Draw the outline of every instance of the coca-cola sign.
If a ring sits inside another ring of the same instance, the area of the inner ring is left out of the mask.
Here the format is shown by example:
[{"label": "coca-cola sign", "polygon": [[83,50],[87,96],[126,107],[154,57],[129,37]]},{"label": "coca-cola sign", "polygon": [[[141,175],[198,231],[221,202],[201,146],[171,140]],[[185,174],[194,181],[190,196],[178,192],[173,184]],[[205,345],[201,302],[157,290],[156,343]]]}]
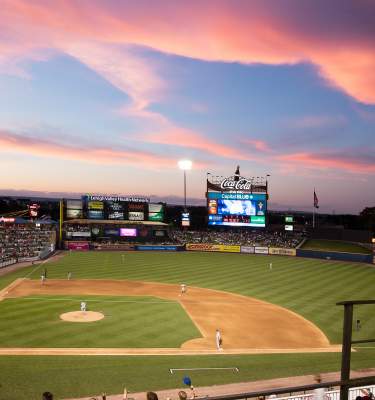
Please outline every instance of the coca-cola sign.
[{"label": "coca-cola sign", "polygon": [[252,183],[251,181],[245,178],[241,177],[239,177],[235,179],[235,177],[230,177],[223,179],[219,187],[223,190],[244,191],[251,191]]}]

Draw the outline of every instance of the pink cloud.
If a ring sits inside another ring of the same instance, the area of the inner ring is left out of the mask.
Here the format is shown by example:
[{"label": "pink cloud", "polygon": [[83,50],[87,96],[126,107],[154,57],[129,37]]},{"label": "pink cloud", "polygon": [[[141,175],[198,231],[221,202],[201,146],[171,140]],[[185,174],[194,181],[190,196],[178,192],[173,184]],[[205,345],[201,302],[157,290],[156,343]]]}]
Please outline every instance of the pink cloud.
[{"label": "pink cloud", "polygon": [[197,132],[187,129],[170,125],[167,130],[152,134],[147,134],[139,135],[138,138],[149,142],[195,149],[202,151],[206,153],[226,158],[233,159],[247,160],[251,157],[242,151],[229,145],[222,144],[216,141],[203,136]]},{"label": "pink cloud", "polygon": [[91,146],[87,145],[77,146],[56,142],[51,140],[34,138],[29,136],[4,131],[0,131],[0,141],[1,151],[15,152],[19,152],[35,156],[47,158],[58,158],[62,159],[75,160],[97,164],[105,164],[114,165],[118,164],[125,165],[140,166],[143,168],[176,168],[176,160],[170,157],[165,157],[152,153],[143,151],[124,149],[114,149],[110,147]]},{"label": "pink cloud", "polygon": [[241,141],[244,143],[246,143],[252,145],[255,149],[261,152],[271,152],[272,150],[266,142],[262,140],[258,139],[245,139]]},{"label": "pink cloud", "polygon": [[[270,2],[263,0],[226,2],[222,0],[193,2],[172,2],[164,3],[156,0],[152,2],[145,1],[129,2],[84,0],[77,2],[54,1],[53,3],[21,0],[4,0],[0,14],[0,24],[7,41],[8,50],[14,45],[15,51],[9,51],[9,58],[28,57],[35,48],[54,48],[60,50],[75,48],[75,55],[105,75],[110,81],[137,92],[137,81],[142,87],[143,81],[130,73],[125,84],[112,64],[118,64],[116,55],[115,62],[97,65],[92,57],[86,56],[93,51],[77,47],[75,43],[100,42],[104,45],[132,44],[147,46],[161,51],[205,60],[234,61],[249,63],[283,64],[309,61],[317,65],[323,77],[330,83],[362,102],[375,103],[375,51],[375,36],[371,25],[375,16],[375,7],[373,2],[346,1],[346,3],[317,1],[313,3],[291,2],[287,8],[283,2]],[[335,21],[327,17],[327,10],[335,14]]]},{"label": "pink cloud", "polygon": [[354,157],[352,156],[353,152],[351,149],[346,152],[326,154],[316,154],[303,152],[299,153],[287,154],[277,156],[277,160],[285,164],[286,167],[291,166],[296,166],[307,169],[314,168],[312,169],[326,170],[333,169],[345,171],[351,173],[370,174],[375,172],[375,157],[371,156],[362,156]]}]

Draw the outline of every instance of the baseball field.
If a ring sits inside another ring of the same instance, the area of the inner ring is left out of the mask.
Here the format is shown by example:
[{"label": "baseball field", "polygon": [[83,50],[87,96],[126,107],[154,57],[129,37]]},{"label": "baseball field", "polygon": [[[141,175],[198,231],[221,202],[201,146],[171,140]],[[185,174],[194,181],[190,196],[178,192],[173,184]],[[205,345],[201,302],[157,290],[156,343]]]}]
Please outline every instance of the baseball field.
[{"label": "baseball field", "polygon": [[[39,399],[43,390],[53,391],[57,398],[81,397],[101,393],[120,393],[125,384],[130,391],[155,390],[182,386],[183,371],[171,375],[170,368],[203,368],[237,367],[239,371],[227,370],[210,370],[189,372],[195,386],[219,384],[339,370],[343,310],[335,303],[343,300],[374,299],[375,268],[370,265],[305,259],[291,257],[211,253],[149,253],[90,252],[86,253],[67,253],[43,264],[28,267],[0,276],[1,299],[0,304],[0,399]],[[354,309],[354,319],[361,319],[361,329],[353,334],[354,339],[375,337],[375,309],[370,306],[362,306]],[[352,369],[375,367],[375,349],[369,346],[356,348],[352,358]],[[224,351],[217,352],[214,337],[216,327],[222,331]],[[62,320],[65,313],[73,313],[81,323]],[[91,311],[102,316],[98,321],[90,321],[87,317]],[[86,301],[88,312],[80,314],[80,301]],[[180,295],[180,283],[188,285],[187,293]],[[40,277],[46,268],[48,280],[42,285]]]}]

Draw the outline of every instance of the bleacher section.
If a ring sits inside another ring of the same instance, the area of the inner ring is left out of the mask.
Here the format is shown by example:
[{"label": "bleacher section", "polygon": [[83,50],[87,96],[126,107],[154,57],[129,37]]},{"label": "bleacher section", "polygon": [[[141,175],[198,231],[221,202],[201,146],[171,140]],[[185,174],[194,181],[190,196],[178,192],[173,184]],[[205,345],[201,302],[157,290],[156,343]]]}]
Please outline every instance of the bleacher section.
[{"label": "bleacher section", "polygon": [[50,224],[44,224],[27,223],[23,224],[0,224],[0,268],[17,262],[28,261],[39,259],[41,255],[44,255],[54,250],[56,239],[56,231],[54,226]]}]

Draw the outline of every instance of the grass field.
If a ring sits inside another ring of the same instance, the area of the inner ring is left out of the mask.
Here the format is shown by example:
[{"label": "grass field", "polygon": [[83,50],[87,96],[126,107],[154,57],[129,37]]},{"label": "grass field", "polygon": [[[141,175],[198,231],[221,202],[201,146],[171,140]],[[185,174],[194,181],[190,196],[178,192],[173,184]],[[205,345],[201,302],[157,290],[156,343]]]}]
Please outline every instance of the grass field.
[{"label": "grass field", "polygon": [[[155,356],[151,357],[139,356],[116,357],[93,356],[88,357],[78,356],[62,356],[58,357],[48,356],[0,356],[1,385],[0,390],[0,398],[6,400],[40,400],[42,391],[48,390],[54,393],[57,399],[98,395],[105,391],[109,394],[122,393],[124,385],[132,392],[183,387],[182,379],[187,373],[181,372],[170,375],[169,368],[239,367],[239,373],[217,371],[189,372],[193,385],[199,390],[199,386],[214,385],[236,382],[255,381],[259,379],[294,376],[322,372],[339,371],[341,354],[335,353],[318,353],[316,354],[300,354],[236,356]],[[375,349],[362,351],[352,354],[352,369],[374,367]]]},{"label": "grass field", "polygon": [[[126,253],[124,264],[120,253],[112,252],[105,253],[92,252],[88,253],[73,253],[55,262],[46,264],[49,278],[66,279],[67,273],[72,272],[74,279],[124,279],[186,284],[201,287],[218,289],[258,298],[286,307],[302,315],[320,327],[334,344],[341,342],[342,318],[342,308],[335,305],[338,301],[352,299],[365,299],[374,298],[375,268],[369,265],[286,257],[230,254],[192,253]],[[339,370],[340,354],[320,354],[230,356],[113,357],[53,357],[0,357],[1,381],[0,398],[13,399],[39,399],[41,391],[47,389],[55,392],[57,398],[92,395],[104,390],[108,393],[120,393],[125,382],[132,391],[181,387],[181,376],[169,375],[169,367],[232,366],[241,366],[239,374],[200,373],[194,376],[194,385],[206,385],[327,371]],[[362,320],[362,330],[354,333],[354,339],[375,337],[375,307],[363,306],[354,309],[354,318]],[[353,368],[375,367],[375,349],[362,347],[353,357]],[[35,266],[0,277],[0,286],[4,287],[17,277],[28,275],[34,279],[39,279],[43,267],[35,271]],[[154,324],[152,319],[144,322],[146,332]],[[13,307],[6,299],[0,306]],[[273,271],[268,270],[269,262],[273,262]],[[164,318],[156,321],[158,325],[164,324]],[[60,307],[57,300],[51,307]],[[48,301],[39,307],[50,306]]]},{"label": "grass field", "polygon": [[62,321],[59,317],[62,313],[79,310],[80,302],[84,298],[76,296],[43,296],[41,297],[28,297],[3,300],[0,304],[0,339],[1,347],[119,347],[127,348],[140,347],[180,347],[183,342],[201,336],[198,330],[180,305],[175,302],[149,297],[133,297],[85,296],[84,300],[88,303],[90,309],[102,312],[106,317],[99,321],[88,323],[74,323]]},{"label": "grass field", "polygon": [[326,240],[310,239],[305,242],[302,249],[311,250],[333,251],[338,252],[343,252],[365,254],[371,254],[371,251],[357,244],[349,242],[338,241],[332,240]]}]

